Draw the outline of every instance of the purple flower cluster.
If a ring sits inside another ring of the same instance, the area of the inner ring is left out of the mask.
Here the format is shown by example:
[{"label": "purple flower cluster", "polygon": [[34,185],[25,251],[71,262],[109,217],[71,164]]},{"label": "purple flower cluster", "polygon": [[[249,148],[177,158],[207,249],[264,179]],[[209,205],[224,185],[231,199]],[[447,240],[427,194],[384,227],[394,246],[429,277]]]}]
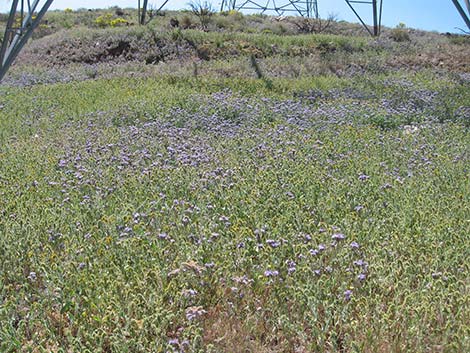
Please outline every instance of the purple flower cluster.
[{"label": "purple flower cluster", "polygon": [[279,276],[279,271],[275,270],[268,269],[267,271],[266,269],[264,273],[265,277],[275,277]]},{"label": "purple flower cluster", "polygon": [[202,308],[204,307],[198,306],[194,306],[192,307],[188,307],[186,310],[186,316],[187,320],[192,321],[198,319],[207,313],[207,311]]},{"label": "purple flower cluster", "polygon": [[267,239],[269,240],[266,240],[266,243],[272,248],[276,248],[280,246],[281,244],[281,242],[271,239]]}]

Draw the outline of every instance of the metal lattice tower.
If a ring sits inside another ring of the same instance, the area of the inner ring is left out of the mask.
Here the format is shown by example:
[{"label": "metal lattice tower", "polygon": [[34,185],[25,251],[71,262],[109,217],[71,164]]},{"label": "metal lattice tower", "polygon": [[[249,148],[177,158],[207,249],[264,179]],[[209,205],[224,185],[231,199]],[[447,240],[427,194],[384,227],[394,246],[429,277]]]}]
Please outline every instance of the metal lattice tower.
[{"label": "metal lattice tower", "polygon": [[304,17],[312,17],[319,18],[317,0],[240,0],[222,0],[221,11],[238,10],[236,11],[248,10],[252,11],[254,10],[262,13],[267,12],[274,12],[281,16],[282,15],[294,13]]},{"label": "metal lattice tower", "polygon": [[[345,1],[354,13],[368,33],[373,36],[380,36],[382,18],[383,6],[383,0],[345,0]],[[373,24],[372,31],[368,26],[363,18],[360,13],[359,7],[366,7],[364,6],[372,7],[372,18]]]},{"label": "metal lattice tower", "polygon": [[141,0],[138,0],[138,16],[139,22],[141,25],[146,23],[145,22],[147,13],[148,4],[148,0],[143,0],[143,3],[141,7]]},{"label": "metal lattice tower", "polygon": [[12,0],[11,10],[7,22],[6,28],[0,51],[0,81],[2,79],[13,62],[23,47],[30,38],[33,32],[37,27],[43,18],[53,1],[54,0],[44,0],[46,1],[34,0],[32,3],[31,0]]},{"label": "metal lattice tower", "polygon": [[[278,15],[282,15],[292,13],[296,13],[301,16],[310,18],[311,17],[319,18],[318,5],[318,0],[222,0],[221,11],[234,10],[240,11],[245,10],[255,10],[263,13],[268,11],[277,13]],[[357,17],[366,30],[373,36],[378,36],[380,33],[383,8],[383,0],[344,0]],[[361,14],[360,7],[364,8],[366,4],[372,11],[372,16],[373,26],[371,30]]]},{"label": "metal lattice tower", "polygon": [[457,10],[461,16],[469,30],[470,32],[470,0],[465,0],[461,1],[465,4],[466,10],[466,12],[464,8],[460,3],[459,0],[452,0],[452,1],[457,9]]}]

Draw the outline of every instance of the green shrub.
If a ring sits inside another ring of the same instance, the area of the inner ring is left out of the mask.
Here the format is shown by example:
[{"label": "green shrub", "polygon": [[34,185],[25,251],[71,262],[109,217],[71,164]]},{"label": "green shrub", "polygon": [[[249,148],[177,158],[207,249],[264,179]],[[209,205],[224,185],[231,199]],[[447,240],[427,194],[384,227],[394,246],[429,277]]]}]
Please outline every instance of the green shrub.
[{"label": "green shrub", "polygon": [[402,123],[400,117],[396,116],[389,115],[383,114],[374,114],[370,119],[370,121],[371,125],[375,126],[383,130],[390,130],[398,128],[401,124]]},{"label": "green shrub", "polygon": [[194,1],[189,3],[190,9],[191,7],[191,12],[199,19],[201,27],[204,29],[207,29],[207,27],[211,20],[212,15],[214,14],[214,9],[213,11],[212,6],[209,2],[205,1],[204,2],[198,1]]},{"label": "green shrub", "polygon": [[327,31],[336,21],[336,17],[334,14],[330,14],[327,19],[315,18],[303,18],[303,17],[296,19],[293,23],[299,33],[322,33]]},{"label": "green shrub", "polygon": [[183,29],[187,29],[192,27],[193,25],[193,23],[191,17],[187,15],[184,15],[182,19],[180,24]]},{"label": "green shrub", "polygon": [[450,35],[449,37],[449,41],[451,44],[460,45],[470,45],[470,36],[462,35]]},{"label": "green shrub", "polygon": [[406,26],[404,23],[400,23],[396,28],[392,29],[391,34],[391,38],[396,42],[404,42],[409,41],[411,40],[407,29],[406,30]]},{"label": "green shrub", "polygon": [[215,24],[217,28],[224,29],[232,29],[233,27],[233,23],[228,17],[218,16],[214,21]]},{"label": "green shrub", "polygon": [[97,26],[102,28],[109,27],[117,27],[123,25],[127,25],[128,21],[123,18],[119,17],[115,18],[111,13],[106,13],[96,18],[95,23]]},{"label": "green shrub", "polygon": [[244,17],[243,13],[240,12],[236,10],[230,10],[229,12],[228,10],[228,15],[233,18],[239,20],[243,20],[244,18]]}]

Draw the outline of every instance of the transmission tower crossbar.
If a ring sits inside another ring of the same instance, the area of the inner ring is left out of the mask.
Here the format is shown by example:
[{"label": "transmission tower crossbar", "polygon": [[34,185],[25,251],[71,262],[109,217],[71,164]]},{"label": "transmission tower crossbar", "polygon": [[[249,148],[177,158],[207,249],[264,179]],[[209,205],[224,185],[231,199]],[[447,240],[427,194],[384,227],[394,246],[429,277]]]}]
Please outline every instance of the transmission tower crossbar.
[{"label": "transmission tower crossbar", "polygon": [[256,10],[262,13],[269,11],[275,12],[280,16],[286,13],[296,13],[303,17],[313,17],[317,18],[319,17],[317,0],[257,0],[259,1],[251,0],[244,0],[240,1],[234,0],[223,0],[221,6],[221,11],[226,11],[235,10],[239,11],[244,10]]},{"label": "transmission tower crossbar", "polygon": [[32,3],[31,0],[13,0],[10,13],[8,18],[4,36],[0,51],[0,82],[23,47],[31,37],[34,31],[38,26],[53,1],[54,0],[47,0],[42,2],[39,0],[34,0]]}]

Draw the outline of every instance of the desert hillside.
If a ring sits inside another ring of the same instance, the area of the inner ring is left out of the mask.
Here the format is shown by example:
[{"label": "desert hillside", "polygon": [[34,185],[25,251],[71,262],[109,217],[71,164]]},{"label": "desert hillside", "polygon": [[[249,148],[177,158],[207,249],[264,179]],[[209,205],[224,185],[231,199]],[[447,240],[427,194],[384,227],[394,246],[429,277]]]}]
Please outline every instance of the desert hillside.
[{"label": "desert hillside", "polygon": [[394,352],[470,352],[470,37],[427,32],[405,27],[385,28],[380,38],[372,38],[358,25],[338,21],[194,11],[158,13],[144,26],[136,25],[136,10],[115,8],[103,10],[51,11],[0,86],[0,352]]}]

